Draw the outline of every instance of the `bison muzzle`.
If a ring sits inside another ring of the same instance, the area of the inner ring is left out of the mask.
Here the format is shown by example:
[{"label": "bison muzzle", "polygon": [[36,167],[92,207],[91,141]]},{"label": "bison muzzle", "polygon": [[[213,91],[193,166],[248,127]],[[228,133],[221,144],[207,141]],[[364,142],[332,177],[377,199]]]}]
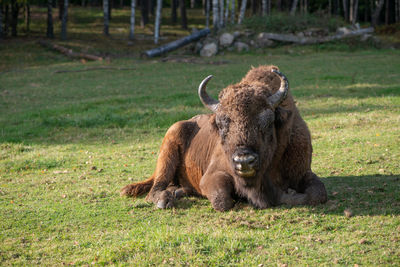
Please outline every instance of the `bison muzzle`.
[{"label": "bison muzzle", "polygon": [[274,66],[261,66],[251,69],[239,83],[230,85],[221,91],[218,100],[214,99],[207,94],[206,87],[212,76],[208,76],[200,84],[198,93],[201,101],[213,113],[196,116],[186,121],[180,121],[171,126],[164,137],[154,174],[147,180],[125,186],[121,191],[122,195],[135,197],[149,192],[146,199],[152,202],[159,208],[169,208],[174,206],[175,200],[183,196],[193,195],[207,197],[217,211],[231,210],[237,200],[245,199],[257,208],[265,208],[279,204],[298,205],[314,205],[326,202],[327,196],[324,184],[311,170],[312,147],[310,133],[304,121],[301,117],[289,90],[288,79]]}]

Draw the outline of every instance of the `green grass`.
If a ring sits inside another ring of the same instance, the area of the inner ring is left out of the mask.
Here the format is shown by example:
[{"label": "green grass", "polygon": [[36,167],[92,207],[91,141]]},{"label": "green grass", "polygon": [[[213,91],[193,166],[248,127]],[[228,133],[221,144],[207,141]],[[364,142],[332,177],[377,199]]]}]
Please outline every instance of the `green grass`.
[{"label": "green grass", "polygon": [[[24,59],[28,52],[21,46],[3,66],[0,81],[0,265],[92,265],[191,265],[195,266],[234,265],[246,266],[287,264],[292,265],[400,265],[400,52],[390,50],[377,50],[350,52],[315,52],[314,48],[296,48],[288,55],[285,49],[271,51],[270,55],[254,54],[218,56],[215,60],[229,61],[224,65],[161,62],[156,60],[116,59],[111,62],[91,63],[71,61],[33,45],[35,59]],[[210,83],[210,93],[215,96],[220,89],[229,84],[240,80],[250,67],[262,64],[276,64],[287,75],[299,108],[312,133],[314,150],[313,170],[322,177],[329,194],[329,203],[315,207],[292,207],[282,206],[264,210],[258,210],[239,202],[231,212],[216,213],[206,199],[192,198],[180,200],[177,207],[171,210],[158,210],[141,198],[133,200],[119,197],[119,189],[126,184],[143,179],[152,174],[164,133],[173,122],[206,112],[197,97],[196,88],[205,75],[213,74],[215,78]],[[129,70],[102,70],[82,72],[54,73],[58,70],[75,70],[102,65],[135,69]],[[346,209],[352,210],[352,217],[343,216]],[[0,63],[7,56],[0,52]]]}]

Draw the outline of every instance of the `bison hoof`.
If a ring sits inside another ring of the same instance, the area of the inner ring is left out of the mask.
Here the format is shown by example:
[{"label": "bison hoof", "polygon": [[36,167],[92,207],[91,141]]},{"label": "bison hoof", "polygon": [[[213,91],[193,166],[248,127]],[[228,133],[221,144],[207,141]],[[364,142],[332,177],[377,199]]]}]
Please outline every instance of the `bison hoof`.
[{"label": "bison hoof", "polygon": [[132,190],[133,186],[132,185],[128,185],[124,187],[120,190],[120,196],[126,196],[128,197],[132,196]]},{"label": "bison hoof", "polygon": [[165,191],[160,195],[159,199],[156,204],[157,208],[164,209],[168,208],[172,208],[174,205],[174,198],[171,193],[172,192]]}]

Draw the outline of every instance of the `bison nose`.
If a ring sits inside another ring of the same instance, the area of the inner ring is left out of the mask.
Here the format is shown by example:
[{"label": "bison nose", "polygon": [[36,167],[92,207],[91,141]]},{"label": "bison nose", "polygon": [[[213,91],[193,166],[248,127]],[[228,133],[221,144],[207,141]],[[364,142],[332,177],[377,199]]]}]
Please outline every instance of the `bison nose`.
[{"label": "bison nose", "polygon": [[235,169],[238,174],[242,176],[254,176],[256,171],[255,168],[258,163],[258,155],[251,151],[247,149],[241,149],[235,152],[232,159]]},{"label": "bison nose", "polygon": [[247,166],[254,166],[255,162],[256,164],[257,156],[253,154],[246,154],[248,155],[243,155],[239,156],[239,155],[234,156],[233,161],[234,162],[236,166],[242,166],[240,167]]}]

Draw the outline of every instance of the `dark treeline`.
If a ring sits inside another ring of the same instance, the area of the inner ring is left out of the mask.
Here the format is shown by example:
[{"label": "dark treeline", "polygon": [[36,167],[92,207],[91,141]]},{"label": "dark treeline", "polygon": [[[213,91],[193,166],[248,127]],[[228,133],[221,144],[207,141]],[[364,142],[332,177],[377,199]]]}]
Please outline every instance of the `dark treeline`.
[{"label": "dark treeline", "polygon": [[[381,24],[389,24],[398,23],[400,18],[400,0],[0,0],[0,38],[18,35],[18,24],[23,23],[26,34],[30,31],[31,5],[47,7],[47,37],[54,38],[53,27],[54,15],[61,21],[61,39],[67,39],[68,8],[76,6],[89,7],[100,7],[104,13],[104,34],[109,36],[109,23],[112,23],[112,9],[119,8],[131,8],[131,19],[130,38],[133,39],[135,8],[140,15],[140,23],[142,27],[154,20],[156,24],[161,22],[156,11],[166,7],[171,9],[170,22],[174,24],[179,23],[183,29],[187,29],[188,23],[187,9],[203,9],[205,27],[212,24],[215,29],[219,29],[230,23],[241,23],[245,17],[254,16],[267,16],[273,11],[287,13],[291,15],[299,14],[303,15],[316,13],[326,16],[341,16],[348,22],[354,24],[358,22],[369,23],[373,26]],[[52,12],[55,7],[58,12]]]}]

